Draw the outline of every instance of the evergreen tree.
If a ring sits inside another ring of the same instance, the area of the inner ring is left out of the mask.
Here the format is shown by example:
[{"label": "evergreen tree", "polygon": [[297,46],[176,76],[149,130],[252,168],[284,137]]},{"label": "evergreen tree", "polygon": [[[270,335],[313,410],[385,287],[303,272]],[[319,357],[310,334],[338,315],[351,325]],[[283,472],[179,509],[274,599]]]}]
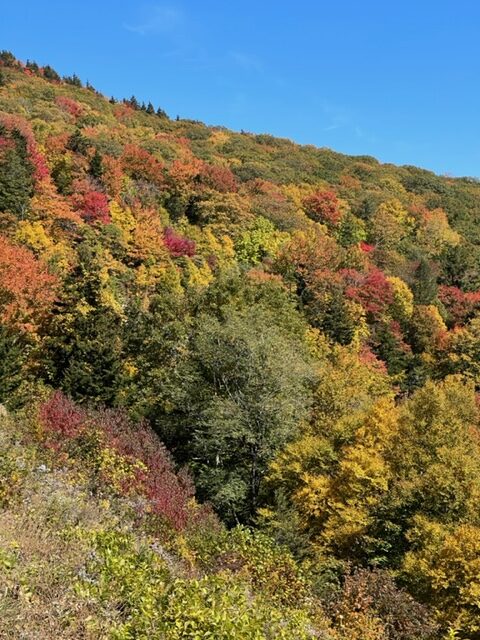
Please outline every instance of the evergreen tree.
[{"label": "evergreen tree", "polygon": [[77,316],[71,332],[67,339],[59,349],[66,358],[64,367],[61,371],[60,385],[70,396],[80,401],[90,400],[111,405],[114,401],[118,390],[123,363],[121,333],[119,319],[111,309],[99,306],[89,314]]},{"label": "evergreen tree", "polygon": [[132,95],[130,99],[127,101],[128,103],[133,109],[138,110],[140,107],[138,101],[134,95]]},{"label": "evergreen tree", "polygon": [[23,214],[33,193],[33,168],[28,158],[26,143],[25,139],[17,132],[13,132],[12,136],[15,140],[15,147],[7,149],[0,157],[0,211],[9,211],[20,216]]},{"label": "evergreen tree", "polygon": [[59,75],[51,66],[48,65],[43,68],[43,75],[46,79],[58,82],[60,82],[61,79]]},{"label": "evergreen tree", "polygon": [[77,129],[74,134],[71,135],[67,143],[67,148],[73,151],[84,155],[89,146],[89,142],[81,132],[80,129]]},{"label": "evergreen tree", "polygon": [[65,76],[63,79],[66,83],[77,87],[81,87],[83,86],[81,81],[79,77],[75,74],[71,75],[73,76]]},{"label": "evergreen tree", "polygon": [[39,66],[35,61],[31,61],[27,60],[26,67],[27,68],[33,72],[36,73],[40,72],[39,71]]},{"label": "evergreen tree", "polygon": [[51,171],[51,175],[59,193],[63,195],[70,195],[72,192],[73,175],[71,165],[65,156],[56,162]]},{"label": "evergreen tree", "polygon": [[15,333],[0,323],[0,403],[10,407],[14,404],[14,397],[16,392],[24,379],[25,375],[23,368],[27,354],[27,346],[24,339],[20,335]]},{"label": "evergreen tree", "polygon": [[102,176],[104,172],[102,160],[102,156],[96,148],[95,153],[90,161],[89,169],[90,173],[93,177],[98,179]]},{"label": "evergreen tree", "polygon": [[6,67],[14,67],[18,65],[18,63],[14,55],[10,52],[6,50],[2,50],[1,52],[0,50],[0,62]]},{"label": "evergreen tree", "polygon": [[412,288],[414,294],[415,302],[421,305],[427,305],[432,303],[436,300],[438,291],[437,278],[431,264],[426,258],[422,257],[419,262],[414,274],[415,280],[414,284]]}]

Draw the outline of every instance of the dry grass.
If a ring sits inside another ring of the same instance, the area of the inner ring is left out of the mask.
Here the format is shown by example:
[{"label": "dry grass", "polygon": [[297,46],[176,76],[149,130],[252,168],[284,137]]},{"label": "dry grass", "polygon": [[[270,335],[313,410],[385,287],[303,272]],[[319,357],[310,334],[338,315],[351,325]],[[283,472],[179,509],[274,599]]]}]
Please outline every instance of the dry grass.
[{"label": "dry grass", "polygon": [[27,454],[25,460],[21,458],[22,447],[5,447],[7,438],[0,438],[0,455],[13,455],[18,466],[31,465],[23,490],[6,508],[0,510],[0,638],[12,640],[99,640],[98,627],[95,633],[89,631],[89,621],[95,612],[90,610],[87,602],[76,594],[74,582],[84,563],[89,550],[87,544],[79,537],[66,534],[77,529],[94,530],[113,525],[123,519],[120,506],[92,496],[87,485],[78,484],[78,476],[69,471],[51,471]]}]

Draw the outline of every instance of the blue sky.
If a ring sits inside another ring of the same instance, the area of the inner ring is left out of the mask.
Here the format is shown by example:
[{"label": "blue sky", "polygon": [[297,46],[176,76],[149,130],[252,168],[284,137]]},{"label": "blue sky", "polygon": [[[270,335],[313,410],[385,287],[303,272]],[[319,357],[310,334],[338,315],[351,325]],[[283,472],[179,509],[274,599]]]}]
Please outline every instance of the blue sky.
[{"label": "blue sky", "polygon": [[139,100],[151,101],[171,114],[253,132],[265,132],[353,154],[368,154],[390,163],[419,165],[443,174],[480,176],[480,2],[461,0],[336,0],[265,0],[176,0],[149,3],[106,0],[76,2],[27,0],[19,2],[0,0],[0,48],[10,49],[17,57],[53,65],[61,75],[75,72],[107,95],[126,97],[135,94]]}]

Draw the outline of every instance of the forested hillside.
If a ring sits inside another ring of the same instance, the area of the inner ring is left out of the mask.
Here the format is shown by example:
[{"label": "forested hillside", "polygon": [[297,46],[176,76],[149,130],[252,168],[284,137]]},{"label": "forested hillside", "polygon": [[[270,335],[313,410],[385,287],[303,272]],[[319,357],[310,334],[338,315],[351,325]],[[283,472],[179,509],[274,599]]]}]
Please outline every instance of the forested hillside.
[{"label": "forested hillside", "polygon": [[480,183],[473,179],[441,177],[422,169],[381,164],[371,157],[352,157],[266,135],[256,135],[169,117],[160,106],[106,97],[76,76],[61,78],[52,67],[20,62],[9,52],[0,52],[0,404],[0,579],[0,638],[161,638],[379,640],[480,639]]}]

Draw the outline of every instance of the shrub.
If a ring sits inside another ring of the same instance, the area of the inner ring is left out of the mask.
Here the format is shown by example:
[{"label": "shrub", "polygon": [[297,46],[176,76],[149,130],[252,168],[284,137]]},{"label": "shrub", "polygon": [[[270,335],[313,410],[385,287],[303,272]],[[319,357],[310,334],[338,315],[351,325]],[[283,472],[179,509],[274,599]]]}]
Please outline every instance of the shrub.
[{"label": "shrub", "polygon": [[195,255],[196,246],[194,241],[188,239],[178,234],[171,228],[167,227],[164,233],[164,244],[172,257],[177,257],[186,256],[191,257]]},{"label": "shrub", "polygon": [[434,622],[432,616],[426,607],[418,603],[405,591],[397,588],[393,579],[387,572],[380,570],[358,569],[346,576],[342,591],[339,597],[331,606],[331,613],[335,619],[347,620],[358,613],[373,615],[381,620],[385,640],[423,640],[434,639],[438,637],[438,627]]},{"label": "shrub", "polygon": [[145,498],[144,512],[166,520],[175,530],[183,530],[191,520],[200,520],[209,514],[208,508],[194,508],[194,484],[185,472],[176,473],[170,455],[157,436],[146,423],[137,424],[130,421],[125,413],[119,410],[86,410],[77,406],[59,390],[40,406],[39,413],[40,424],[47,436],[46,442],[50,447],[81,458],[100,481],[122,495],[138,494]]}]

